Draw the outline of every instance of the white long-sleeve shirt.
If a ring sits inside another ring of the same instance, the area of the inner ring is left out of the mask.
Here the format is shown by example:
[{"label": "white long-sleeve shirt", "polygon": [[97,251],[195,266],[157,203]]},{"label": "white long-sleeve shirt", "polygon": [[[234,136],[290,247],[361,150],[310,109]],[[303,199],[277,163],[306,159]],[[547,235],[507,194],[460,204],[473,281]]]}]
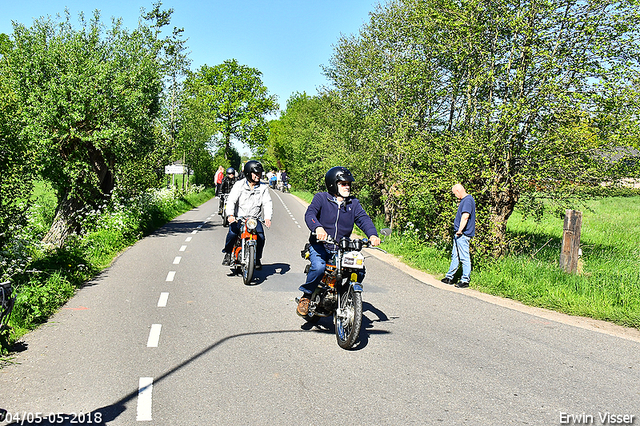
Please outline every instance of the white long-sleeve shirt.
[{"label": "white long-sleeve shirt", "polygon": [[225,212],[226,216],[234,215],[236,217],[254,216],[259,217],[262,211],[265,220],[271,220],[273,209],[272,202],[267,185],[261,182],[253,187],[253,190],[245,178],[235,183],[228,196],[226,210]]}]

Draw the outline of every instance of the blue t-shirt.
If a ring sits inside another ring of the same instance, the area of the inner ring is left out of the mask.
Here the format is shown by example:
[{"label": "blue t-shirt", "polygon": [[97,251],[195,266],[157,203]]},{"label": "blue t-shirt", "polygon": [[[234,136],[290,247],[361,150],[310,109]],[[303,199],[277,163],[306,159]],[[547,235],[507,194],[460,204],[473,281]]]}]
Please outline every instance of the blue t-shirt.
[{"label": "blue t-shirt", "polygon": [[469,237],[474,237],[475,235],[476,207],[474,198],[470,195],[466,195],[460,202],[454,222],[454,231],[457,231],[460,225],[461,219],[463,213],[469,213],[469,218],[465,227],[463,231],[463,234]]}]

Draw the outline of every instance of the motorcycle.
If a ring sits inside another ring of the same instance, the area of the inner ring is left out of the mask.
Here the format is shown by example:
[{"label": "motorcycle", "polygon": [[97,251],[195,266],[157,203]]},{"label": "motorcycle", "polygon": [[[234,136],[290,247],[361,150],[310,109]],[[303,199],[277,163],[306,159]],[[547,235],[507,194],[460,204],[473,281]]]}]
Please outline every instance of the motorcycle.
[{"label": "motorcycle", "polygon": [[220,200],[220,205],[218,213],[222,217],[223,223],[223,227],[228,227],[229,225],[228,221],[227,216],[225,213],[227,205],[227,199],[229,194],[227,193],[221,193],[223,194],[219,194]]},{"label": "motorcycle", "polygon": [[244,285],[248,285],[253,278],[256,262],[256,255],[258,238],[257,231],[257,227],[259,218],[255,217],[242,217],[237,219],[239,224],[240,232],[233,248],[231,256],[232,262],[231,267],[242,273]]},{"label": "motorcycle", "polygon": [[[363,289],[361,280],[363,275],[365,257],[361,250],[365,248],[373,248],[386,253],[382,248],[372,247],[368,239],[358,239],[342,238],[339,242],[330,237],[321,243],[334,245],[335,249],[326,264],[325,271],[319,284],[310,297],[309,309],[304,319],[309,322],[316,322],[321,318],[333,315],[336,336],[338,345],[345,350],[353,347],[358,339],[362,323],[363,308],[362,303],[362,295]],[[301,253],[304,259],[309,259],[308,245]],[[387,228],[380,230],[384,237],[390,235],[391,230]],[[306,265],[305,274],[309,273],[310,265]],[[298,297],[296,303],[300,302]]]}]

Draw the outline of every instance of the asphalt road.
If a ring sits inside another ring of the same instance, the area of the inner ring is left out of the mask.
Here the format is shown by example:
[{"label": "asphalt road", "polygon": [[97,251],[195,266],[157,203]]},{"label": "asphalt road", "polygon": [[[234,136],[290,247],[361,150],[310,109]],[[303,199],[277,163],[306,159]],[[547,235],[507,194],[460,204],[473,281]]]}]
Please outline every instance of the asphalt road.
[{"label": "asphalt road", "polygon": [[224,235],[215,199],[183,215],[121,254],[112,266],[78,292],[47,324],[26,336],[11,364],[0,369],[0,408],[7,409],[16,424],[201,425],[279,425],[302,424],[329,425],[505,425],[613,424],[611,420],[631,420],[640,425],[640,343],[502,307],[471,296],[464,290],[450,291],[425,283],[369,254],[363,295],[365,312],[360,342],[352,352],[337,347],[332,321],[323,319],[316,328],[308,326],[294,313],[305,262],[299,255],[308,235],[303,219],[305,207],[291,195],[271,192],[275,207],[272,228],[267,230],[264,267],[250,287],[221,264]]}]

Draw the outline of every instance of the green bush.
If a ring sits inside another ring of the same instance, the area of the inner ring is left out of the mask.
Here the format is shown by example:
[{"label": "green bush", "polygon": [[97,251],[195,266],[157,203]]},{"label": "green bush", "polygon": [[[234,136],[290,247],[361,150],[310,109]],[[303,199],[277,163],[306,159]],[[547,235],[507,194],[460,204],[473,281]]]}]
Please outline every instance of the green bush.
[{"label": "green bush", "polygon": [[36,279],[30,281],[18,289],[16,302],[11,319],[12,325],[18,328],[26,330],[32,329],[37,325],[42,323],[70,298],[74,294],[75,288],[69,281],[62,271],[56,271],[43,282]]}]

